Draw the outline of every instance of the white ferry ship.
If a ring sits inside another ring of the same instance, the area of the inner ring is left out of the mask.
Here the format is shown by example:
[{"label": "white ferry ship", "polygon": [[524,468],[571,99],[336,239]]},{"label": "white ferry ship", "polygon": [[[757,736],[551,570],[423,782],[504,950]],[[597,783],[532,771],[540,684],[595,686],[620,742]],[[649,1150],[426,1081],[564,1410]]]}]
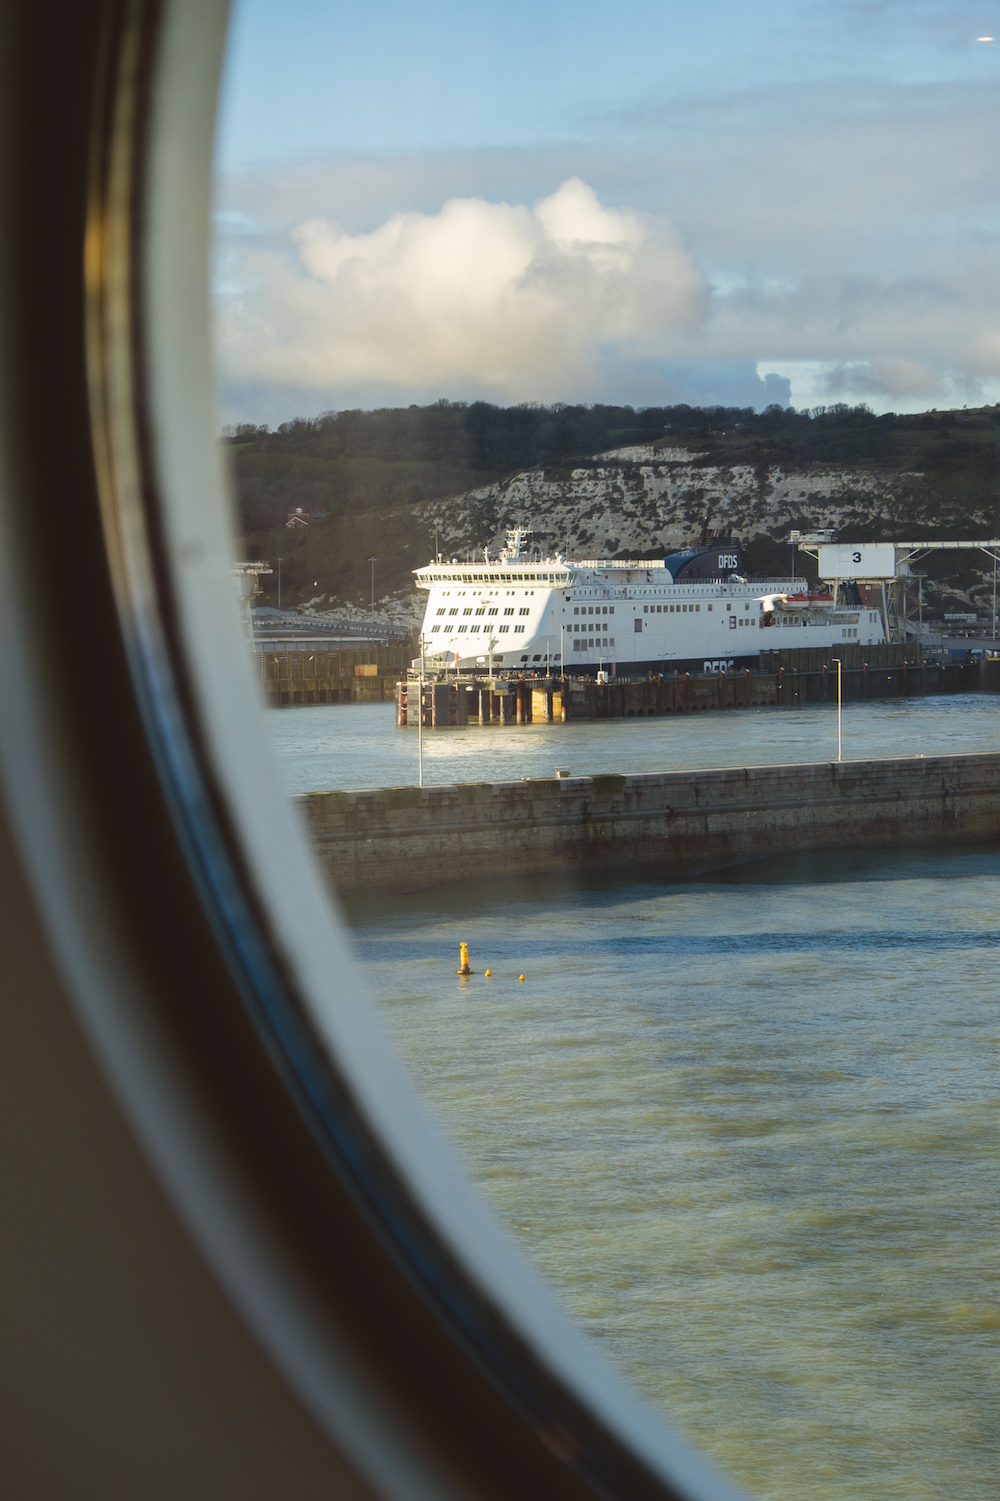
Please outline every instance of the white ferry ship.
[{"label": "white ferry ship", "polygon": [[757,667],[761,651],[784,647],[835,647],[847,642],[872,645],[888,640],[884,609],[864,605],[857,584],[845,580],[810,591],[794,579],[751,580],[743,576],[739,546],[726,539],[689,548],[657,560],[587,560],[573,563],[560,556],[533,560],[523,555],[525,534],[521,528],[507,533],[507,544],[496,559],[485,548],[482,563],[435,562],[415,571],[417,584],[429,592],[421,634],[424,667],[473,671],[487,669],[594,675],[601,671],[630,676],[679,671],[724,672]]}]

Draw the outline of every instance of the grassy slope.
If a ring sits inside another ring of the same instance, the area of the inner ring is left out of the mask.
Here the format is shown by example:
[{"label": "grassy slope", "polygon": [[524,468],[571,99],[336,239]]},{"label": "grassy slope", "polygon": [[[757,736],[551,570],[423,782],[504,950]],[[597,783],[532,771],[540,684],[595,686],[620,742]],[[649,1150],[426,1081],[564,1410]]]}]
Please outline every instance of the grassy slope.
[{"label": "grassy slope", "polygon": [[[371,580],[369,557],[376,556],[376,599],[410,587],[412,569],[426,562],[435,547],[434,527],[421,512],[419,502],[402,498],[415,483],[427,498],[457,493],[500,477],[489,471],[462,470],[432,463],[352,460],[327,463],[293,456],[283,473],[281,488],[283,514],[294,506],[327,510],[329,515],[304,529],[286,529],[283,523],[244,533],[245,555],[270,561],[282,557],[282,604],[289,607],[323,594],[329,602],[363,605],[369,601]],[[263,603],[276,603],[276,576],[267,581]],[[237,463],[237,485],[252,466]]]},{"label": "grassy slope", "polygon": [[[694,465],[751,465],[765,478],[771,467],[803,473],[828,469],[900,475],[892,533],[917,536],[995,536],[1000,526],[1000,412],[996,408],[878,419],[861,408],[838,407],[816,416],[772,409],[765,413],[667,407],[636,414],[628,408],[498,408],[441,403],[432,408],[340,415],[284,425],[277,433],[240,428],[227,445],[234,471],[247,557],[282,558],[282,604],[293,605],[324,595],[326,604],[366,605],[370,591],[370,556],[376,556],[376,600],[409,591],[412,571],[434,552],[433,502],[491,483],[522,467],[543,464],[549,477],[596,462],[593,453],[625,443],[657,441],[664,449],[679,444],[697,455]],[[928,562],[928,572],[966,589],[975,584],[982,559],[939,555]],[[788,566],[783,539],[761,536],[751,546],[749,563],[762,573]],[[888,538],[891,532],[860,509],[851,535],[862,541]],[[286,530],[284,516],[295,506],[328,513],[305,530]],[[495,517],[469,518],[469,529],[492,533]],[[264,602],[276,601],[276,578],[269,579]],[[489,540],[486,534],[468,537],[469,546]]]}]

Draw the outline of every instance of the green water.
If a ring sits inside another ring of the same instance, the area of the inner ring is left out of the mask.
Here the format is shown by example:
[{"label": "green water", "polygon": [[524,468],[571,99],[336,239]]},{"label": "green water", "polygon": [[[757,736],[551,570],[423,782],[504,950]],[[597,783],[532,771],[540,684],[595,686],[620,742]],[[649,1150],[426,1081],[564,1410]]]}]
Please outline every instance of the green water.
[{"label": "green water", "polygon": [[[422,736],[426,784],[552,776],[557,764],[577,774],[662,772],[677,769],[830,760],[837,756],[837,715],[835,705],[809,705],[792,710],[771,708],[703,712],[661,718],[481,727],[428,731]],[[344,788],[417,784],[417,732],[395,728],[393,704],[295,707],[271,712],[268,716],[287,789],[296,793]],[[1000,750],[1000,696],[970,694],[846,704],[843,715],[844,759]]]},{"label": "green water", "polygon": [[[751,1494],[779,1501],[860,1501],[947,1496],[978,1501],[996,1494],[1000,1448],[1000,1225],[995,1192],[1000,1036],[996,976],[1000,921],[1000,851],[985,850],[770,861],[695,887],[605,880],[482,885],[356,906],[351,915],[368,975],[400,1052],[478,1184],[554,1289],[632,1384]],[[454,976],[459,940],[469,941],[476,977],[462,982]]]}]

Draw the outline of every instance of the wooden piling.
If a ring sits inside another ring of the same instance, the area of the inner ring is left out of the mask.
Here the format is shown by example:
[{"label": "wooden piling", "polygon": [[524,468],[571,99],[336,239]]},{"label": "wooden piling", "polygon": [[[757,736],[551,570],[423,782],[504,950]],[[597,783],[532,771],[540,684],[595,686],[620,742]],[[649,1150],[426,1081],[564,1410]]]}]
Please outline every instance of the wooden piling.
[{"label": "wooden piling", "polygon": [[[465,680],[424,683],[422,719],[425,727],[463,726],[478,718],[482,725],[656,716],[766,705],[800,707],[813,703],[828,703],[832,695],[831,669],[817,650],[815,662],[782,664],[769,673],[755,673],[746,668],[733,672],[609,679],[601,684],[592,678],[516,679],[502,686]],[[997,664],[918,662],[908,663],[900,657],[875,666],[858,658],[841,668],[844,701],[968,691],[1000,692],[1000,668]],[[401,727],[416,727],[419,691],[414,679],[396,683],[396,723]]]}]

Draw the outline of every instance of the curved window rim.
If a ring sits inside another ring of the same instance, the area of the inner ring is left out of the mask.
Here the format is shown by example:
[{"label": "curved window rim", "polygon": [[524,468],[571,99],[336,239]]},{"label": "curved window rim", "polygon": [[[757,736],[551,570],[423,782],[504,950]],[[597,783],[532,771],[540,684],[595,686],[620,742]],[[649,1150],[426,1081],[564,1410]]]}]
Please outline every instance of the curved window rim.
[{"label": "curved window rim", "polygon": [[[278,782],[232,599],[233,545],[216,423],[207,295],[212,128],[226,17],[225,0],[137,0],[125,7],[95,0],[106,40],[97,76],[83,265],[92,468],[79,471],[80,497],[100,497],[90,524],[103,541],[109,573],[88,580],[98,635],[105,605],[113,605],[133,696],[119,713],[139,715],[146,744],[135,752],[138,784],[148,756],[176,846],[159,850],[165,865],[187,872],[178,924],[196,907],[215,946],[202,947],[215,989],[197,1026],[176,991],[157,983],[142,913],[131,912],[111,879],[102,885],[103,854],[125,822],[120,794],[72,734],[75,703],[59,708],[71,738],[56,748],[44,665],[19,677],[18,718],[4,741],[4,774],[27,868],[84,1027],[136,1131],[191,1232],[259,1339],[317,1417],[384,1494],[414,1494],[379,1433],[359,1421],[358,1370],[346,1371],[335,1328],[353,1289],[308,1285],[262,1206],[257,1180],[288,1174],[287,1195],[313,1199],[309,1211],[384,1254],[383,1284],[398,1299],[414,1293],[462,1371],[482,1379],[522,1426],[527,1462],[557,1466],[557,1495],[684,1496],[717,1501],[735,1495],[614,1376],[520,1260],[465,1181],[422,1110],[369,1011],[349,949]],[[250,1078],[278,1079],[328,1166],[330,1197],[278,1151],[273,1162],[247,1159],[229,1103]],[[31,635],[46,611],[45,584],[31,569],[10,584],[11,647],[32,663]],[[220,1041],[234,1043],[222,1089],[212,1092]],[[98,831],[91,823],[115,800],[115,819]],[[99,787],[104,803],[85,808],[83,788]],[[155,922],[169,928],[170,906]]]}]

